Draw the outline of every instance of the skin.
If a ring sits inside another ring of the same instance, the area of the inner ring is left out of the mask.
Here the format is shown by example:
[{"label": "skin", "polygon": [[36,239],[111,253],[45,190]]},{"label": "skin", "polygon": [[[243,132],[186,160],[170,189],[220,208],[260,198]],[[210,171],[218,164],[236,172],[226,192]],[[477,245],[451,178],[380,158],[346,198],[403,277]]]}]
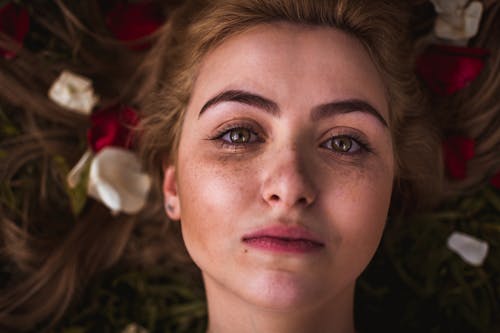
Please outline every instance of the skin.
[{"label": "skin", "polygon": [[[255,27],[229,39],[206,55],[202,62],[183,124],[176,163],[165,170],[164,192],[169,217],[180,221],[185,244],[194,261],[202,271],[207,294],[209,317],[208,332],[354,332],[353,303],[355,281],[371,259],[378,245],[385,225],[395,172],[390,127],[371,113],[359,110],[343,113],[334,112],[313,120],[312,115],[319,105],[344,100],[360,100],[372,106],[387,123],[389,118],[387,101],[382,81],[368,54],[356,39],[334,28],[301,26],[284,23],[274,23]],[[242,236],[270,225],[302,226],[320,239],[324,246],[310,253],[283,253],[252,247],[242,241]],[[238,101],[220,101],[204,108],[206,102],[226,90],[240,90],[261,96],[274,102],[276,107],[272,112],[259,105]],[[346,151],[334,149],[331,138],[340,136],[352,147]],[[247,143],[236,144],[229,139],[238,134],[248,139]],[[367,151],[353,139],[353,135],[371,147]],[[244,126],[243,130],[229,130]]]}]

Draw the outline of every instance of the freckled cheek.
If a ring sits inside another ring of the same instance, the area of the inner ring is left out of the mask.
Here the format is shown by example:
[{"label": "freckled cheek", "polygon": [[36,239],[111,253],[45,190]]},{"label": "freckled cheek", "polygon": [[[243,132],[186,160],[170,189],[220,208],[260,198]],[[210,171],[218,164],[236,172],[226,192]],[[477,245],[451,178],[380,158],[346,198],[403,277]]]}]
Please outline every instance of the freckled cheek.
[{"label": "freckled cheek", "polygon": [[331,177],[329,183],[324,185],[331,189],[326,197],[324,204],[328,206],[329,220],[333,223],[332,228],[339,240],[339,251],[344,251],[352,253],[358,253],[360,260],[364,255],[371,258],[372,252],[376,249],[385,225],[392,189],[392,173],[367,168],[363,171],[341,171]]},{"label": "freckled cheek", "polygon": [[[253,177],[255,173],[248,165],[236,163],[211,156],[200,155],[202,156],[191,156],[179,161],[178,168],[178,187],[180,195],[181,209],[181,221],[184,239],[190,253],[194,251],[204,252],[213,256],[229,247],[238,245],[242,228],[250,222],[245,219],[246,213],[255,201],[257,183]],[[227,241],[220,243],[221,235],[225,235]]]}]

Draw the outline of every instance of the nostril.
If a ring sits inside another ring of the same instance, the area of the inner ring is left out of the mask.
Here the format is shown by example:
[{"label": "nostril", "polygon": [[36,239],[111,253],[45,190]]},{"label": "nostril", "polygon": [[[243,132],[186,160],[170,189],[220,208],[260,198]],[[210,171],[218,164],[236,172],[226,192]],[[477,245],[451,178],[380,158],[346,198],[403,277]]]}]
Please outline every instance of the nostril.
[{"label": "nostril", "polygon": [[280,199],[278,195],[274,194],[270,197],[270,201],[279,201]]},{"label": "nostril", "polygon": [[298,201],[298,203],[302,205],[306,205],[308,202],[308,201],[305,197],[301,197]]}]

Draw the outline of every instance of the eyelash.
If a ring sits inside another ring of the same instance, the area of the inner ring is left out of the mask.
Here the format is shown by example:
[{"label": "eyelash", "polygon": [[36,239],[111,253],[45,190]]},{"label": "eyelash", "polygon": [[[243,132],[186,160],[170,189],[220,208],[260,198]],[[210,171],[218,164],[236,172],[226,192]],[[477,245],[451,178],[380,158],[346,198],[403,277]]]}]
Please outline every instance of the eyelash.
[{"label": "eyelash", "polygon": [[[262,138],[254,126],[247,124],[231,124],[219,130],[213,137],[209,138],[210,140],[218,142],[222,148],[238,149],[250,145],[261,142],[263,142]],[[330,137],[319,145],[332,153],[345,156],[350,155],[354,156],[365,153],[372,153],[373,150],[369,143],[359,134],[350,132],[335,135]],[[329,148],[324,147],[325,144],[330,141],[338,138],[347,138],[353,141],[360,147],[359,151],[350,153],[348,152],[342,153]],[[242,143],[234,143],[223,139],[224,136],[229,134],[230,132],[239,129],[249,130],[250,134],[256,137],[256,140],[252,142]]]}]

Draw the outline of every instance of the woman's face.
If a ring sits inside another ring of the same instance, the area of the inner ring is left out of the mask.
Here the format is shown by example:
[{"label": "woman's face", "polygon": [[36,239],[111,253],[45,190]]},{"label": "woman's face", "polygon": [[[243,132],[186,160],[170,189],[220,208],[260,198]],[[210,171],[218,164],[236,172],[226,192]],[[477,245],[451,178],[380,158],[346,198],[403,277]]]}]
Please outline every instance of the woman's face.
[{"label": "woman's face", "polygon": [[268,308],[283,309],[327,304],[343,294],[352,296],[356,279],[369,262],[380,240],[388,210],[395,171],[387,102],[382,81],[368,54],[356,39],[333,28],[309,27],[280,23],[259,26],[229,39],[205,56],[200,68],[182,128],[176,165],[166,168],[164,188],[170,218],[181,220],[182,233],[188,251],[202,272],[209,298],[216,293]]}]

